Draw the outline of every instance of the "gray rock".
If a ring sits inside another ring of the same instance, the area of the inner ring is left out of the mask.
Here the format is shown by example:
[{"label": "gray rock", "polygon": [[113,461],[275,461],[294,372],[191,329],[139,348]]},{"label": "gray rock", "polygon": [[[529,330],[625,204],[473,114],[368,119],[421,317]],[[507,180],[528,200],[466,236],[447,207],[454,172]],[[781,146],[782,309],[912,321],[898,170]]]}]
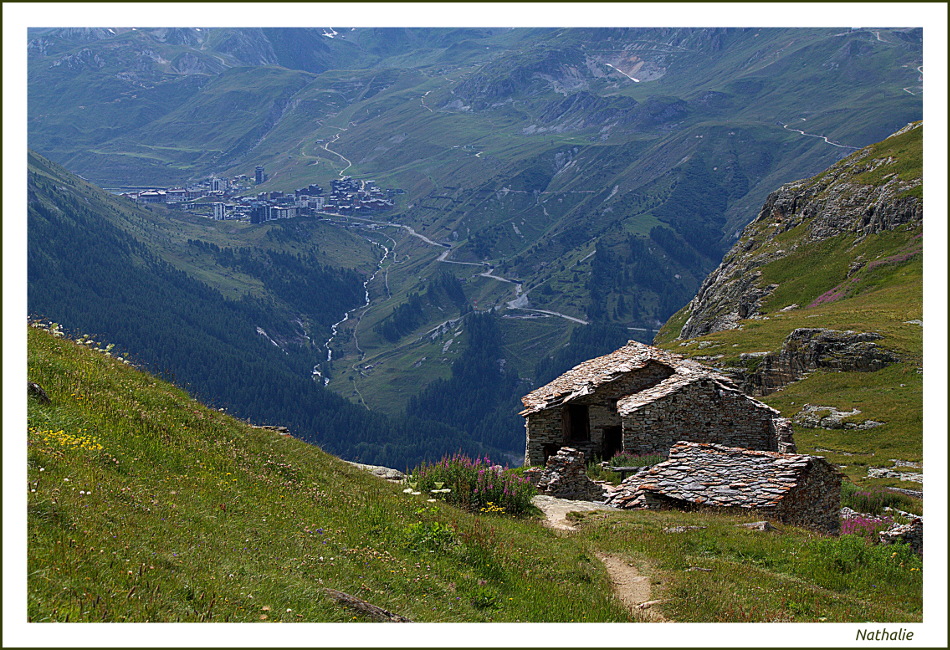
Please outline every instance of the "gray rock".
[{"label": "gray rock", "polygon": [[875,342],[883,337],[873,332],[840,331],[821,328],[799,328],[790,333],[786,338],[780,351],[765,355],[754,370],[742,369],[731,369],[730,375],[745,393],[760,396],[767,395],[799,379],[809,372],[820,369],[841,372],[867,372],[879,370],[900,359],[895,354],[878,346]]},{"label": "gray rock", "polygon": [[400,482],[405,480],[406,476],[404,473],[398,470],[381,466],[370,465],[346,461],[350,464],[358,468],[368,472],[380,478],[393,482]]},{"label": "gray rock", "polygon": [[891,544],[897,542],[906,542],[914,552],[922,555],[923,551],[923,521],[922,517],[916,517],[908,524],[893,524],[885,530],[879,533],[879,541],[883,544]]},{"label": "gray rock", "polygon": [[[757,217],[741,234],[739,240],[725,256],[719,267],[709,274],[688,306],[689,316],[679,335],[679,339],[687,339],[727,329],[737,329],[740,320],[760,316],[764,298],[772,294],[777,285],[761,286],[761,267],[794,253],[797,248],[796,241],[779,243],[774,240],[800,225],[804,231],[799,241],[806,243],[817,242],[845,233],[852,233],[858,237],[923,222],[923,202],[906,191],[921,184],[921,179],[903,180],[895,174],[880,184],[869,185],[853,178],[877,164],[869,158],[871,149],[864,149],[812,179],[786,184],[768,196]],[[849,270],[853,276],[864,266],[863,261],[855,259]]]},{"label": "gray rock", "polygon": [[51,403],[51,400],[43,388],[39,384],[32,382],[28,382],[28,395],[34,398],[41,404],[47,405]]},{"label": "gray rock", "polygon": [[923,482],[923,475],[920,473],[904,472],[900,472],[887,468],[868,468],[867,475],[870,478],[895,478],[899,480],[921,483]]}]

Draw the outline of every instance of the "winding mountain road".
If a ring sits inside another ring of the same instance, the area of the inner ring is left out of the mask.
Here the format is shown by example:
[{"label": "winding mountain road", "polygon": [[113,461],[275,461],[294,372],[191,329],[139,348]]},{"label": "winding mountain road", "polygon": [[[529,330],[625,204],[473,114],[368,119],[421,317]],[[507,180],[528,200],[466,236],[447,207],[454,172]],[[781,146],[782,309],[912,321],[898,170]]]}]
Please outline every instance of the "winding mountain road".
[{"label": "winding mountain road", "polygon": [[341,178],[343,177],[345,172],[352,166],[352,162],[344,156],[338,152],[330,149],[329,145],[337,141],[346,129],[341,129],[330,141],[323,144],[322,148],[328,152],[337,156],[342,160],[346,162],[346,167],[339,171],[338,173]]},{"label": "winding mountain road", "polygon": [[[494,267],[485,262],[463,262],[447,259],[453,250],[450,245],[435,241],[405,224],[377,221],[363,217],[338,214],[325,214],[330,224],[345,225],[333,219],[337,219],[374,229],[386,227],[404,229],[409,235],[418,239],[428,245],[444,249],[436,259],[442,263],[479,267],[485,269],[476,275],[497,281],[514,285],[516,297],[505,304],[508,309],[540,314],[560,318],[583,325],[589,325],[587,320],[550,310],[533,309],[527,307],[528,301],[527,294],[523,292],[523,284],[519,281],[496,275]],[[374,281],[383,269],[384,262],[391,254],[395,255],[396,241],[390,237],[391,247],[383,246],[384,253],[377,265],[376,271],[363,283],[365,295],[364,304],[346,312],[341,320],[331,326],[331,336],[323,346],[327,351],[326,364],[332,361],[332,342],[337,335],[340,326],[351,318],[354,312],[363,310],[357,321],[361,320],[371,302],[369,284]],[[322,377],[325,385],[331,380],[321,370],[319,366],[314,366],[313,375]],[[423,336],[428,335],[449,323],[456,322],[449,320],[432,329]],[[356,346],[362,360],[363,354],[357,342]],[[388,294],[388,268],[385,275]]]},{"label": "winding mountain road", "polygon": [[[816,134],[811,134],[799,129],[792,128],[787,124],[782,124],[784,129],[796,132],[803,136],[821,138],[828,144],[836,147],[854,150],[858,150],[860,148],[838,143],[830,140],[827,136]],[[802,122],[806,121],[806,118],[799,118]]]}]

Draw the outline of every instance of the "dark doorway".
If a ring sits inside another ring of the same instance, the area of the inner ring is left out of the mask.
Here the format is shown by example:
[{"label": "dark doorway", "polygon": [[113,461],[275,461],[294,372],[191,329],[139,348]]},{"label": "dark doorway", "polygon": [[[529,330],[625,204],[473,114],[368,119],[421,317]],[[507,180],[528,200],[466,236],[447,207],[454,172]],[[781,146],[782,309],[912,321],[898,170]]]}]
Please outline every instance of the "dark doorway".
[{"label": "dark doorway", "polygon": [[563,412],[563,420],[565,439],[570,442],[590,441],[589,412],[588,405],[568,405]]},{"label": "dark doorway", "polygon": [[622,450],[622,426],[608,426],[603,428],[603,437],[602,460],[610,460],[616,454]]},{"label": "dark doorway", "polygon": [[549,457],[555,455],[559,449],[559,446],[556,444],[545,444],[542,448],[544,460],[544,465],[547,466],[547,461]]}]

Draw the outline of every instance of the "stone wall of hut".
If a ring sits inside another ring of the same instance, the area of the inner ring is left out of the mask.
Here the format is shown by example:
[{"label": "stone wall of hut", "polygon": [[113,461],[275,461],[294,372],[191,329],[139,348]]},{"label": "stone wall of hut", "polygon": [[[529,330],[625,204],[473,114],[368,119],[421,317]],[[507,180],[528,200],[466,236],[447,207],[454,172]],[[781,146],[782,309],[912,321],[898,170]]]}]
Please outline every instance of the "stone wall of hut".
[{"label": "stone wall of hut", "polygon": [[633,394],[654,386],[673,374],[673,368],[656,362],[650,362],[645,367],[623,375],[612,381],[598,387],[590,394],[571,400],[570,405],[587,406],[589,417],[589,440],[575,440],[570,438],[564,426],[564,411],[567,405],[559,405],[526,415],[526,444],[525,465],[544,465],[548,457],[565,445],[583,452],[587,458],[600,457],[605,428],[623,425],[617,410],[617,401],[622,397]]},{"label": "stone wall of hut", "polygon": [[777,518],[785,523],[815,530],[836,536],[840,530],[840,500],[841,474],[822,458],[814,457],[803,473],[796,487],[791,490],[779,502],[776,508]]},{"label": "stone wall of hut", "polygon": [[772,421],[779,413],[750,400],[738,391],[723,390],[711,381],[699,381],[680,386],[674,391],[639,406],[623,414],[623,450],[635,454],[667,453],[676,441],[715,443],[727,446],[767,451],[778,451],[775,427]]}]

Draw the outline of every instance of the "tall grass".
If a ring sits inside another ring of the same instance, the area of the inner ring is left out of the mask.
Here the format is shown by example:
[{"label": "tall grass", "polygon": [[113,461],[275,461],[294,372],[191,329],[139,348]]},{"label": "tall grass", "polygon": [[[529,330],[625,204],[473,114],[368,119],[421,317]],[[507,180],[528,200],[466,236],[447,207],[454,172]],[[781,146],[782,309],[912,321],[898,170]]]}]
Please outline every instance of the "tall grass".
[{"label": "tall grass", "polygon": [[32,328],[29,333],[29,379],[43,386],[53,403],[30,401],[27,422],[27,614],[30,622],[341,622],[366,620],[325,595],[324,588],[333,588],[419,622],[544,621],[630,621],[630,616],[612,596],[606,574],[595,566],[578,566],[586,547],[573,539],[550,536],[535,519],[476,515],[442,503],[429,503],[296,439],[260,430],[192,400],[183,391],[92,349]]},{"label": "tall grass", "polygon": [[907,495],[890,491],[880,487],[873,487],[866,489],[860,488],[850,481],[843,481],[841,488],[841,506],[850,508],[856,512],[874,515],[882,515],[887,507],[915,513],[921,513],[921,505],[920,500]]},{"label": "tall grass", "polygon": [[[853,534],[829,537],[774,522],[776,530],[765,532],[746,530],[735,525],[740,521],[753,521],[753,515],[740,518],[726,514],[666,511],[629,511],[613,513],[586,513],[573,523],[580,528],[579,534],[605,552],[623,553],[632,560],[650,566],[649,572],[658,598],[668,600],[661,608],[666,617],[679,621],[707,622],[782,621],[921,621],[923,601],[923,560],[905,544],[878,545],[865,536]],[[667,530],[684,525],[699,527],[674,534]]]}]

